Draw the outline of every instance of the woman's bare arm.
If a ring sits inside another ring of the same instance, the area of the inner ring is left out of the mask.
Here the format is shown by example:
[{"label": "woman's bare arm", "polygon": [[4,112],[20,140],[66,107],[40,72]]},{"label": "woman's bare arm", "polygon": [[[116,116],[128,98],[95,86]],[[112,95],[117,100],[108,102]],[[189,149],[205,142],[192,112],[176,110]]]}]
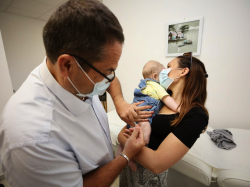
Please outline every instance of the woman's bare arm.
[{"label": "woman's bare arm", "polygon": [[170,133],[161,144],[156,151],[146,147],[143,147],[141,150],[134,158],[137,162],[154,173],[158,174],[168,169],[176,163],[188,152],[189,148],[184,144],[172,133]]},{"label": "woman's bare arm", "polygon": [[[173,165],[176,163],[188,152],[189,148],[185,145],[172,133],[170,133],[164,140],[161,144],[156,151],[146,147],[143,147],[139,153],[134,157],[135,160],[144,167],[156,174],[158,174],[168,169]],[[126,137],[122,134],[127,130],[124,127],[119,135],[119,142],[120,142],[122,146],[126,141],[127,137]]]}]

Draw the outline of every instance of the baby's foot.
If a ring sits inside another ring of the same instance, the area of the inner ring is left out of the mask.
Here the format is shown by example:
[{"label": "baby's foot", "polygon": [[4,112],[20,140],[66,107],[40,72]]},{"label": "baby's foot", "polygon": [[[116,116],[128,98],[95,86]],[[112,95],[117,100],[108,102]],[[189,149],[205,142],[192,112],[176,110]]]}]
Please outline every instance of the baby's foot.
[{"label": "baby's foot", "polygon": [[129,163],[129,167],[132,169],[130,170],[136,171],[137,169],[137,164],[134,160],[130,160]]}]

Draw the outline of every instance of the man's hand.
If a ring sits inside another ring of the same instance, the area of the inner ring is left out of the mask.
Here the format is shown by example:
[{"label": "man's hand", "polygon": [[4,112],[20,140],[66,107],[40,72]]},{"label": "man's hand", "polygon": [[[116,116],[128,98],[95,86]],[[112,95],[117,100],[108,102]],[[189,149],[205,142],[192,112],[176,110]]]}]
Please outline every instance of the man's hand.
[{"label": "man's hand", "polygon": [[120,118],[125,122],[131,126],[135,126],[134,122],[148,121],[147,117],[151,117],[154,112],[152,111],[142,111],[153,107],[149,105],[145,106],[137,106],[144,102],[145,101],[143,101],[131,104],[128,104],[124,99],[122,102],[116,103],[116,110]]},{"label": "man's hand", "polygon": [[[134,118],[137,117],[136,106],[137,106],[136,103],[132,104],[128,104],[124,99],[122,102],[116,103],[115,108],[116,106],[116,110],[120,118],[126,123],[132,126],[136,126],[134,124]],[[142,103],[141,101],[138,105]]]},{"label": "man's hand", "polygon": [[131,126],[135,126],[134,122],[145,121],[149,121],[145,118],[151,117],[153,113],[154,112],[146,111],[141,111],[143,110],[151,108],[151,106],[145,106],[139,107],[137,106],[144,102],[142,101],[137,103],[129,104],[125,101],[123,97],[120,83],[117,77],[115,77],[115,78],[111,83],[108,89],[107,90],[111,96],[115,105],[116,109],[117,112],[121,119],[125,122]]},{"label": "man's hand", "polygon": [[135,128],[133,128],[133,132],[130,133],[132,133],[131,136],[129,136],[124,146],[123,154],[124,153],[130,159],[132,159],[141,149],[145,144],[143,134],[140,127],[137,124]]}]

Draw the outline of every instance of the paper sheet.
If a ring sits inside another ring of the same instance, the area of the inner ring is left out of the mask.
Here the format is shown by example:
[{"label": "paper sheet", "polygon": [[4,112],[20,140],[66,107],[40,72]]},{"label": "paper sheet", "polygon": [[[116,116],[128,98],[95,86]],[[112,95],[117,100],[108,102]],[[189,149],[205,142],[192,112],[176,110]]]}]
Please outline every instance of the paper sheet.
[{"label": "paper sheet", "polygon": [[[199,159],[216,168],[221,169],[231,169],[243,171],[250,172],[250,130],[242,129],[228,128],[228,130],[232,132],[234,141],[236,143],[237,147],[231,150],[227,150],[218,148],[215,143],[214,143],[206,132],[200,135],[200,137],[189,151],[188,154],[189,154]],[[213,131],[213,128],[209,127],[208,127],[207,131]]]}]

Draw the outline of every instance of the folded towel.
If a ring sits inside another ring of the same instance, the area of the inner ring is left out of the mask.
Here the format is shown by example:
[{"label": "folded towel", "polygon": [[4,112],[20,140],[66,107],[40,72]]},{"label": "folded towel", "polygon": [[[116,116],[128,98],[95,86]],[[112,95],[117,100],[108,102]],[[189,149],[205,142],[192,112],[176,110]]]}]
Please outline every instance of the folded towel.
[{"label": "folded towel", "polygon": [[206,131],[208,132],[207,133],[210,137],[216,144],[218,148],[229,150],[230,150],[236,147],[236,144],[233,139],[232,134],[229,130],[223,129],[215,129],[217,130],[213,130],[213,132]]}]

